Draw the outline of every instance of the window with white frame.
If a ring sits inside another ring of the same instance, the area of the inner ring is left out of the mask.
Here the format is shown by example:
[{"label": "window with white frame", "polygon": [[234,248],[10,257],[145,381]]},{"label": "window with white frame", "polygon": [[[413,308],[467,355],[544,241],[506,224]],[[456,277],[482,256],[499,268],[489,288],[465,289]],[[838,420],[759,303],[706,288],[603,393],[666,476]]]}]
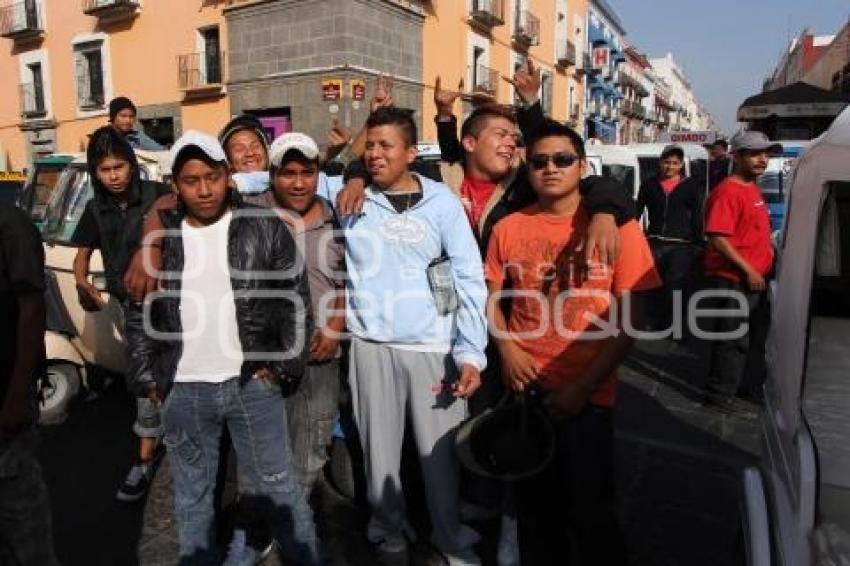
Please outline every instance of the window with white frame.
[{"label": "window with white frame", "polygon": [[199,39],[201,56],[202,60],[200,66],[204,84],[218,84],[222,83],[222,57],[220,39],[220,32],[218,26],[212,26],[199,30]]},{"label": "window with white frame", "polygon": [[541,87],[540,98],[543,111],[546,116],[551,116],[552,111],[553,89],[553,77],[551,72],[547,71],[543,71],[541,74]]},{"label": "window with white frame", "polygon": [[19,56],[19,87],[20,113],[24,120],[41,119],[50,116],[50,77],[46,51],[41,49],[28,51]]},{"label": "window with white frame", "polygon": [[563,59],[562,55],[566,54],[568,37],[568,27],[567,0],[557,0],[556,5],[555,43],[556,52],[555,57],[557,61]]},{"label": "window with white frame", "polygon": [[97,40],[74,44],[74,54],[77,98],[77,105],[80,109],[87,110],[103,108],[106,102],[104,71],[103,41]]},{"label": "window with white frame", "polygon": [[[526,54],[514,52],[514,74],[523,68],[527,67],[527,58]],[[513,88],[513,96],[514,104],[521,104],[522,101],[518,94],[516,88]]]},{"label": "window with white frame", "polygon": [[495,97],[497,96],[498,84],[498,74],[490,68],[489,47],[489,40],[476,33],[471,32],[469,36],[469,51],[467,57],[468,74],[466,80],[473,91],[483,93]]}]

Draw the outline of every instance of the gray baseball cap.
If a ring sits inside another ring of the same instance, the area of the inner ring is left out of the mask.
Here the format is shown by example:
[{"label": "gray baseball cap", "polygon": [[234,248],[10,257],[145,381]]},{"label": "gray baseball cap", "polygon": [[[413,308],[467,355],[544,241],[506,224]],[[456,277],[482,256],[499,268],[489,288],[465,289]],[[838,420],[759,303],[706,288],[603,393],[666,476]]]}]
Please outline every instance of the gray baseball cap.
[{"label": "gray baseball cap", "polygon": [[741,151],[767,151],[771,153],[777,153],[782,151],[782,145],[778,143],[770,141],[764,133],[756,131],[744,131],[734,135],[730,142],[731,150],[734,153]]}]

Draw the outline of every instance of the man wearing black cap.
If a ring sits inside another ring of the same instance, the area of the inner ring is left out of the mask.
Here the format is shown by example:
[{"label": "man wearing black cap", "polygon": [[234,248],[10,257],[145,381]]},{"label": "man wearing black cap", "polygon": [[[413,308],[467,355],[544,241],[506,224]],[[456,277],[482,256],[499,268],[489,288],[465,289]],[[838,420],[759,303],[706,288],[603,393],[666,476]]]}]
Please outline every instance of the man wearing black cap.
[{"label": "man wearing black cap", "polygon": [[[703,323],[701,330],[713,333],[726,333],[728,337],[714,337],[711,346],[711,361],[708,380],[705,387],[705,402],[727,406],[733,402],[744,375],[750,344],[749,335],[761,335],[752,328],[755,317],[751,316],[765,299],[766,277],[772,268],[774,258],[768,209],[756,181],[765,171],[771,153],[781,150],[781,145],[773,143],[761,132],[745,131],[732,138],[733,172],[712,191],[707,202],[705,231],[710,242],[704,261],[708,289],[723,292],[711,297],[709,309],[730,311],[721,316],[707,318],[708,328]],[[744,307],[745,316],[734,316]]]},{"label": "man wearing black cap", "polygon": [[639,191],[637,205],[638,219],[646,211],[649,223],[646,233],[649,240],[657,268],[664,282],[664,288],[659,291],[651,322],[653,326],[666,330],[672,322],[673,306],[676,290],[680,293],[686,289],[694,255],[694,246],[701,244],[703,237],[703,215],[704,189],[697,179],[684,176],[684,150],[679,146],[671,145],[664,148],[660,157],[660,172],[658,176],[649,179],[642,184]]},{"label": "man wearing black cap", "polygon": [[152,151],[160,151],[166,149],[142,131],[135,130],[135,126],[137,111],[135,106],[129,98],[121,96],[111,100],[109,106],[109,123],[124,136],[133,149],[138,149]]}]

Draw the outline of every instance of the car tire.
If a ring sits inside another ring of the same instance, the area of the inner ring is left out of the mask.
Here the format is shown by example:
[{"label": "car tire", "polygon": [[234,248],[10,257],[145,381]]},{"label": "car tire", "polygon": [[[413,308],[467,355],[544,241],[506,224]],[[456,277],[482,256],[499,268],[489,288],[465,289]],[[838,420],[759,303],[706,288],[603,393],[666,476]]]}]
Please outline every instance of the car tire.
[{"label": "car tire", "polygon": [[57,424],[63,422],[67,417],[70,404],[79,392],[81,383],[80,370],[74,365],[67,362],[48,365],[45,378],[39,380],[38,387],[40,392],[39,399],[39,423],[43,425]]}]

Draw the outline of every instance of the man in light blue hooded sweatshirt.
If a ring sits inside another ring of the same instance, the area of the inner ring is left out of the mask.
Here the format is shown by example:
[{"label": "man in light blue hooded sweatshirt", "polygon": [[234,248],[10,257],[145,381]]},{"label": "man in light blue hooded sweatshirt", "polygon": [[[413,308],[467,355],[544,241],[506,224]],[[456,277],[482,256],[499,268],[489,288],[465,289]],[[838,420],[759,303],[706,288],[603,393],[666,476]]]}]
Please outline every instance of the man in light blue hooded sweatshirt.
[{"label": "man in light blue hooded sweatshirt", "polygon": [[458,198],[444,185],[408,171],[416,156],[416,127],[409,111],[391,107],[374,111],[368,119],[365,163],[373,179],[361,213],[341,219],[346,241],[347,287],[347,324],[351,337],[349,378],[355,417],[364,453],[371,516],[367,537],[376,544],[379,561],[386,563],[406,563],[407,548],[404,500],[399,474],[405,423],[409,417],[418,449],[432,526],[432,543],[452,565],[481,564],[472,547],[479,538],[473,530],[460,523],[458,511],[458,466],[453,449],[455,428],[466,417],[466,400],[481,385],[480,373],[486,366],[487,327],[484,311],[486,291],[481,260],[476,241]]}]

